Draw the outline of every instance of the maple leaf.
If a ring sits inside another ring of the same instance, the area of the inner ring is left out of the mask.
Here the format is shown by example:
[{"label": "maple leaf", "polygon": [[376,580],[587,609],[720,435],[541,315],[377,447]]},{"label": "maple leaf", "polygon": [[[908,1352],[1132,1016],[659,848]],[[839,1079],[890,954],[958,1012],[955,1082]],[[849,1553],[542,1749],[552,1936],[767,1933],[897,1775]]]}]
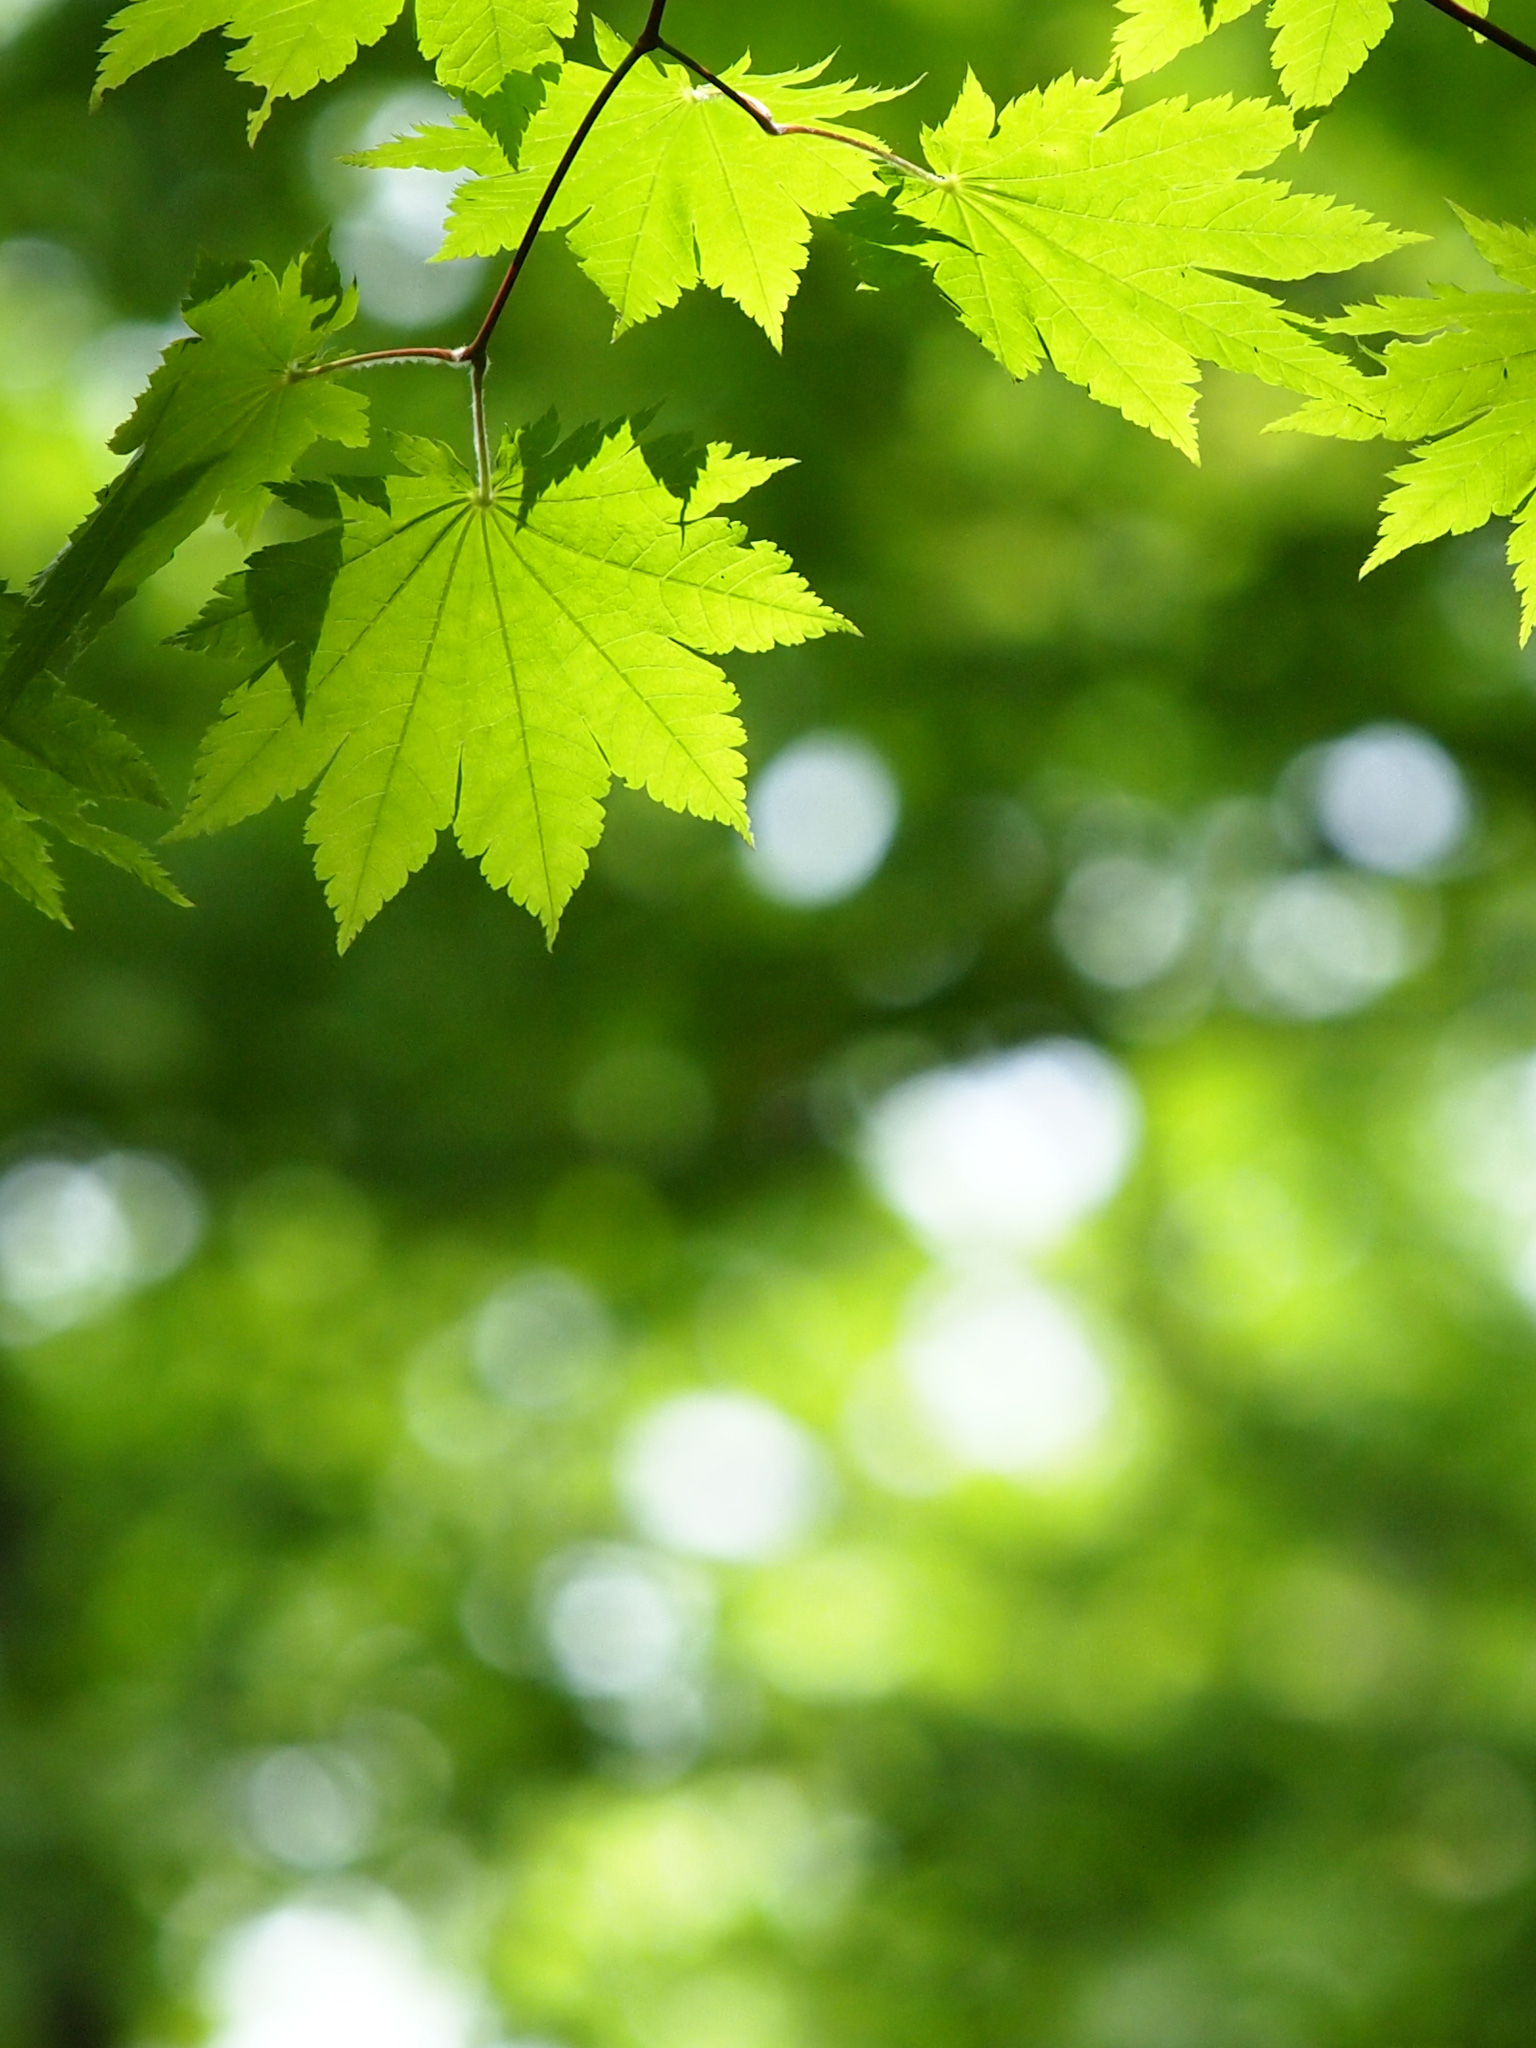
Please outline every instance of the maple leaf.
[{"label": "maple leaf", "polygon": [[1485,221],[1457,209],[1478,251],[1510,289],[1476,292],[1441,286],[1432,297],[1386,297],[1326,323],[1334,331],[1363,336],[1395,335],[1382,352],[1384,374],[1367,380],[1360,402],[1351,408],[1313,404],[1275,424],[1275,429],[1419,443],[1405,464],[1392,471],[1378,540],[1361,573],[1367,573],[1416,544],[1480,527],[1495,516],[1513,517],[1507,552],[1522,606],[1521,644],[1536,630],[1536,231]]},{"label": "maple leaf", "polygon": [[[1333,100],[1384,36],[1393,18],[1394,0],[1271,0],[1267,20],[1273,34],[1272,53],[1283,93],[1296,106],[1324,106]],[[1121,77],[1129,80],[1153,72],[1221,26],[1252,11],[1256,0],[1117,0],[1123,18],[1115,33],[1115,51]]]},{"label": "maple leaf", "polygon": [[506,174],[511,167],[501,144],[478,119],[462,113],[448,123],[421,123],[406,136],[342,157],[342,163],[368,169],[417,169],[439,172],[469,171],[485,178]]},{"label": "maple leaf", "polygon": [[[136,841],[99,823],[92,815],[96,793],[164,805],[160,784],[140,752],[99,708],[66,692],[53,677],[36,677],[9,707],[0,730],[0,881],[53,919],[66,924],[60,878],[51,857],[43,828],[123,869],[179,905],[186,901],[155,860]],[[25,608],[20,596],[0,586],[0,651],[13,636]]]},{"label": "maple leaf", "polygon": [[34,678],[66,660],[213,512],[240,526],[248,526],[301,455],[320,437],[355,446],[367,440],[366,401],[333,380],[294,375],[351,316],[352,303],[323,250],[291,266],[282,278],[255,264],[184,309],[192,334],[171,344],[130,419],[111,440],[114,451],[132,457],[36,584],[14,628],[0,675],[0,711]]},{"label": "maple leaf", "polygon": [[[308,829],[344,947],[421,864],[450,825],[464,851],[554,932],[602,831],[602,803],[615,776],[670,807],[746,830],[740,731],[730,682],[704,655],[796,643],[849,627],[810,591],[779,552],[714,513],[781,467],[711,447],[687,505],[658,482],[627,425],[574,441],[581,460],[527,437],[506,444],[487,499],[446,448],[415,440],[400,443],[408,474],[390,480],[390,511],[366,504],[354,510],[309,675],[304,715],[270,665],[237,689],[204,745],[180,834],[214,831],[319,781]],[[541,487],[530,493],[524,451],[539,467]],[[223,632],[249,634],[226,615]]]},{"label": "maple leaf", "polygon": [[5,739],[84,794],[125,799],[164,808],[168,803],[157,776],[135,743],[94,703],[69,693],[56,678],[44,674],[30,681],[10,708],[0,729]]},{"label": "maple leaf", "polygon": [[[95,90],[95,101],[151,64],[189,46],[205,34],[221,30],[239,45],[228,60],[230,70],[266,95],[250,118],[249,133],[254,141],[278,99],[300,97],[349,68],[362,48],[377,42],[402,12],[403,0],[132,0],[110,19]],[[561,59],[559,37],[573,32],[576,0],[417,0],[418,40],[446,86],[489,94],[508,73]]]},{"label": "maple leaf", "polygon": [[900,208],[939,237],[914,247],[968,325],[1017,378],[1046,362],[1127,417],[1196,457],[1193,409],[1201,360],[1307,395],[1350,400],[1364,379],[1273,298],[1223,273],[1284,280],[1353,267],[1410,241],[1349,207],[1242,174],[1268,165],[1296,136],[1288,113],[1264,101],[1168,99],[1116,121],[1120,94],[1107,83],[1065,77],[1014,102],[1000,113],[972,76],[946,123],[923,138],[940,183],[904,182],[894,194]]},{"label": "maple leaf", "polygon": [[[877,163],[857,148],[818,136],[771,137],[713,86],[701,85],[684,67],[653,57],[635,66],[597,126],[549,216],[550,227],[564,230],[581,266],[614,306],[620,332],[675,304],[684,292],[703,283],[733,300],[781,346],[784,314],[805,269],[813,219],[834,216],[881,187]],[[444,130],[427,131],[432,168],[470,168],[482,174],[455,192],[441,258],[491,254],[518,246],[554,169],[608,74],[577,63],[566,66],[527,128],[515,169],[505,157],[493,175],[485,175],[483,138],[449,164]],[[765,105],[779,122],[842,128],[849,116],[898,96],[891,91],[823,81],[827,65],[779,74],[753,74],[749,56],[721,75],[733,88]],[[605,62],[617,63],[627,47],[599,24],[599,51]]]},{"label": "maple leaf", "polygon": [[418,35],[423,54],[436,65],[438,78],[447,89],[490,95],[512,73],[528,73],[563,58],[559,40],[573,35],[578,14],[577,0],[416,0]]}]

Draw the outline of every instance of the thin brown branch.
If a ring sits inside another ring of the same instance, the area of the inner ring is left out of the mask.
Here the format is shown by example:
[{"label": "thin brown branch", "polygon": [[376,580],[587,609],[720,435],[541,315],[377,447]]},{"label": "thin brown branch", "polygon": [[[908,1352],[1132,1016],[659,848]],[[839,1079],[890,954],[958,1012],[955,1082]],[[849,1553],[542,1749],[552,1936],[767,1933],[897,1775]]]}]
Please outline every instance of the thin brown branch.
[{"label": "thin brown branch", "polygon": [[810,136],[832,141],[866,152],[905,174],[930,183],[944,182],[937,174],[904,158],[874,138],[811,124],[780,124],[762,101],[741,92],[687,53],[658,37],[655,48],[679,63],[745,113],[765,133],[773,137]]},{"label": "thin brown branch", "polygon": [[1428,0],[1428,4],[1483,39],[1494,44],[1528,64],[1536,67],[1536,48],[1456,0]]}]

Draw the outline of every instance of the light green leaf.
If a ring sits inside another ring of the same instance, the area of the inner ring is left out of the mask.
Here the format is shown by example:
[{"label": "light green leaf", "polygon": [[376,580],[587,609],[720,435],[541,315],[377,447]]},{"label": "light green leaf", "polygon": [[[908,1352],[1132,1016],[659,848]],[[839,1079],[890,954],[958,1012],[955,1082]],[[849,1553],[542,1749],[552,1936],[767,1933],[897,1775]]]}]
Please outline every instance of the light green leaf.
[{"label": "light green leaf", "polygon": [[98,105],[103,95],[151,64],[184,49],[205,34],[226,26],[230,13],[229,0],[133,0],[110,18],[92,102]]},{"label": "light green leaf", "polygon": [[1453,208],[1465,227],[1476,248],[1496,274],[1512,286],[1536,291],[1536,231],[1506,223],[1483,221],[1452,202]]},{"label": "light green leaf", "polygon": [[134,0],[111,18],[96,88],[96,98],[159,59],[178,52],[211,30],[220,29],[242,46],[231,54],[228,66],[237,76],[265,92],[264,102],[250,117],[249,132],[253,141],[278,98],[299,97],[349,68],[361,48],[378,41],[402,10],[403,0]]},{"label": "light green leaf", "polygon": [[[1270,0],[1267,19],[1272,35],[1272,58],[1286,97],[1296,106],[1322,106],[1332,101],[1381,40],[1391,24],[1395,0]],[[1116,0],[1123,18],[1115,33],[1115,50],[1120,76],[1128,81],[1156,70],[1224,24],[1250,12],[1257,0],[1142,0]],[[1476,12],[1486,12],[1486,0],[1471,0]]]},{"label": "light green leaf", "polygon": [[4,719],[4,737],[82,792],[165,807],[167,800],[157,777],[139,749],[97,705],[65,691],[54,677],[43,675],[28,683]]},{"label": "light green leaf", "polygon": [[1265,102],[1168,100],[1116,121],[1120,95],[1105,83],[1066,77],[1009,105],[1000,115],[973,77],[946,123],[924,140],[941,185],[903,184],[897,202],[916,219],[948,238],[916,249],[967,324],[1015,376],[1024,377],[1047,361],[1103,401],[1195,457],[1194,403],[1201,360],[1307,395],[1351,403],[1364,381],[1354,366],[1322,345],[1301,321],[1268,296],[1221,273],[1291,280],[1370,261],[1409,240],[1348,207],[1244,174],[1268,165],[1296,136],[1288,113]]},{"label": "light green leaf", "polygon": [[1532,494],[1536,492],[1536,236],[1528,230],[1461,215],[1478,249],[1513,289],[1477,292],[1441,287],[1429,298],[1390,297],[1353,309],[1328,324],[1333,331],[1364,336],[1394,335],[1382,354],[1384,374],[1366,380],[1352,419],[1342,423],[1310,406],[1276,425],[1281,429],[1336,434],[1343,423],[1358,438],[1378,437],[1417,443],[1408,461],[1392,472],[1378,541],[1366,565],[1367,572],[1416,544],[1482,526],[1492,517],[1518,515],[1509,555],[1525,610],[1525,633],[1532,625],[1533,543],[1530,528]]},{"label": "light green leaf", "polygon": [[0,782],[0,882],[47,916],[67,927],[70,921],[64,911],[62,884],[32,815],[25,811]]},{"label": "light green leaf", "polygon": [[[807,260],[812,219],[833,216],[880,186],[876,162],[863,151],[817,136],[771,137],[737,106],[676,64],[650,58],[635,68],[598,125],[550,216],[550,226],[564,229],[581,266],[615,306],[620,332],[674,304],[684,292],[702,283],[733,299],[780,345],[785,312]],[[517,168],[461,186],[454,198],[443,256],[485,255],[516,246],[565,147],[603,84],[606,73],[569,64],[530,122]],[[779,122],[844,127],[849,116],[897,96],[889,91],[821,81],[826,67],[775,75],[754,75],[747,58],[723,75],[734,88],[762,102]]]},{"label": "light green leaf", "polygon": [[1511,515],[1536,489],[1536,397],[1509,401],[1483,412],[1453,432],[1422,445],[1408,462],[1390,473],[1395,488],[1386,497],[1379,537],[1362,573],[1367,573],[1411,546],[1447,534],[1468,532],[1486,524],[1491,517]]},{"label": "light green leaf", "polygon": [[1394,0],[1273,0],[1269,18],[1274,31],[1273,58],[1285,96],[1296,106],[1321,106],[1332,102],[1384,36],[1392,21]]},{"label": "light green leaf", "polygon": [[[796,643],[847,627],[808,590],[781,554],[719,517],[692,518],[652,474],[628,427],[611,431],[584,463],[559,475],[529,504],[515,443],[504,451],[489,504],[445,449],[423,442],[401,444],[411,474],[391,483],[392,513],[363,508],[352,522],[300,718],[284,685],[270,673],[241,686],[204,746],[182,834],[216,830],[320,779],[308,830],[345,945],[428,857],[440,833],[452,825],[464,850],[554,932],[602,829],[602,803],[614,775],[666,805],[746,830],[739,728],[732,686],[704,654]],[[745,462],[715,448],[700,479],[711,508],[767,477],[773,465]]]},{"label": "light green leaf", "polygon": [[439,79],[446,88],[488,96],[511,74],[532,71],[543,64],[559,63],[564,55],[559,42],[575,33],[578,0],[416,0],[418,38],[423,54],[435,64]]},{"label": "light green leaf", "polygon": [[1122,19],[1116,26],[1113,42],[1119,76],[1130,81],[1162,68],[1182,51],[1201,42],[1210,31],[1204,0],[1117,0]]},{"label": "light green leaf", "polygon": [[1526,646],[1536,626],[1536,504],[1528,500],[1513,522],[1508,544],[1507,555],[1521,604],[1520,645]]},{"label": "light green leaf", "polygon": [[325,273],[313,258],[290,267],[281,280],[260,265],[185,313],[193,334],[171,345],[129,421],[113,439],[113,450],[133,457],[38,582],[19,621],[0,679],[0,706],[9,703],[35,675],[58,666],[215,511],[238,526],[249,526],[268,499],[268,486],[286,479],[298,458],[320,437],[357,447],[367,440],[366,400],[332,380],[294,375],[351,316],[350,298],[311,297],[303,281]]},{"label": "light green leaf", "polygon": [[481,124],[467,115],[458,115],[451,123],[420,125],[408,135],[342,158],[346,164],[372,169],[421,169],[439,172],[470,171],[481,177],[503,174],[510,168],[502,149]]},{"label": "light green leaf", "polygon": [[702,518],[724,506],[733,504],[794,465],[790,460],[762,458],[737,453],[722,443],[712,443],[708,447],[704,464],[686,499],[686,512],[690,519]]},{"label": "light green leaf", "polygon": [[1115,30],[1114,49],[1120,76],[1129,81],[1161,68],[1186,49],[1199,44],[1215,28],[1250,11],[1258,0],[1217,0],[1213,7],[1208,0],[1116,0],[1123,19]]}]

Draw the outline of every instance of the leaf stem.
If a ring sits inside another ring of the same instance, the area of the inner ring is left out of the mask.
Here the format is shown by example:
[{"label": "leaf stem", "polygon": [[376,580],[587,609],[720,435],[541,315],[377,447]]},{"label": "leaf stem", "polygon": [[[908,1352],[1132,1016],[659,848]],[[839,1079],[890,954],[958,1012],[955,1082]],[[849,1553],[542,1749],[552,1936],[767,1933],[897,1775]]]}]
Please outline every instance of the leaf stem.
[{"label": "leaf stem", "polygon": [[471,360],[471,402],[477,478],[477,497],[480,503],[487,504],[491,501],[493,470],[484,399],[485,361],[483,356]]},{"label": "leaf stem", "polygon": [[[489,345],[558,197],[596,125],[632,71],[645,56],[659,52],[672,58],[749,116],[763,132],[778,139],[798,135],[828,140],[865,152],[905,175],[936,185],[944,182],[937,174],[895,153],[876,139],[813,124],[780,124],[763,103],[736,89],[697,60],[663,39],[662,28],[669,0],[651,0],[646,21],[626,54],[612,70],[571,138],[542,193],[487,312],[471,341],[458,348],[412,347],[379,350],[330,359],[293,374],[314,377],[378,366],[425,362],[469,369],[478,494],[488,501],[493,473],[484,399],[484,385]],[[1451,7],[1455,0],[1432,0],[1432,4]]]},{"label": "leaf stem", "polygon": [[1456,0],[1427,0],[1429,4],[1448,17],[1464,26],[1483,39],[1496,45],[1530,65],[1536,66],[1536,49]]},{"label": "leaf stem", "polygon": [[762,102],[739,91],[691,56],[658,36],[655,48],[675,60],[749,116],[764,133],[776,138],[800,135],[830,140],[866,152],[905,174],[936,185],[945,182],[937,174],[901,156],[873,138],[811,124],[780,124]]},{"label": "leaf stem", "polygon": [[460,366],[463,359],[460,350],[434,347],[404,347],[375,351],[329,359],[289,373],[297,377],[315,377],[363,368],[421,361],[439,362],[451,366]]}]

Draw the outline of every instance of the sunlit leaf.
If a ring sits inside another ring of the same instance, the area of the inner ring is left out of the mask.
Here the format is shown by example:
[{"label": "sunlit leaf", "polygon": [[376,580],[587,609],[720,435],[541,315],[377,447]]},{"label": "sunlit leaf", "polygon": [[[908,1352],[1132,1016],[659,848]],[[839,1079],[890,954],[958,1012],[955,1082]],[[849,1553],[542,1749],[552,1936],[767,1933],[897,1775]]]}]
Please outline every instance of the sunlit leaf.
[{"label": "sunlit leaf", "polygon": [[1351,208],[1243,174],[1265,167],[1296,137],[1287,112],[1264,102],[1167,100],[1118,120],[1119,94],[1106,84],[1066,77],[1013,103],[1001,113],[972,77],[947,121],[924,140],[940,183],[905,182],[897,196],[904,211],[947,238],[916,248],[969,327],[1016,377],[1026,376],[1048,361],[1099,399],[1194,456],[1194,402],[1202,360],[1308,395],[1351,398],[1360,374],[1273,299],[1224,273],[1288,280],[1353,267],[1408,240]]},{"label": "sunlit leaf", "polygon": [[[702,282],[734,300],[779,344],[785,313],[806,263],[813,219],[837,214],[880,186],[876,161],[856,148],[817,136],[772,137],[715,89],[666,60],[646,60],[632,73],[594,132],[550,217],[550,226],[564,229],[583,268],[614,306],[620,331],[652,316]],[[607,75],[586,65],[568,65],[528,127],[518,165],[461,186],[454,199],[443,256],[486,255],[517,245],[566,146]],[[779,122],[839,127],[851,116],[897,96],[890,91],[822,81],[826,66],[782,74],[754,74],[747,58],[722,75],[734,88],[764,104]],[[602,54],[616,59],[620,46],[608,39]]]},{"label": "sunlit leaf", "polygon": [[[424,441],[402,444],[411,473],[391,482],[392,513],[366,508],[353,517],[300,718],[284,681],[267,670],[237,690],[204,747],[183,832],[216,830],[320,780],[308,829],[345,946],[420,865],[449,826],[495,886],[506,888],[553,932],[602,830],[602,801],[614,776],[670,807],[746,830],[734,690],[704,654],[791,644],[844,628],[775,551],[718,517],[693,517],[654,477],[628,428],[618,428],[528,504],[517,444],[505,450],[488,503],[446,449]],[[694,493],[710,512],[772,471],[713,448]]]},{"label": "sunlit leaf", "polygon": [[1369,381],[1349,413],[1312,405],[1276,424],[1294,431],[1418,442],[1408,462],[1393,471],[1377,543],[1365,567],[1371,570],[1416,544],[1480,527],[1496,516],[1515,518],[1508,554],[1522,600],[1522,641],[1536,628],[1536,292],[1536,232],[1461,215],[1479,252],[1512,289],[1480,292],[1441,286],[1433,297],[1386,297],[1327,323],[1336,331],[1362,336],[1393,335],[1383,351],[1384,374]]}]

